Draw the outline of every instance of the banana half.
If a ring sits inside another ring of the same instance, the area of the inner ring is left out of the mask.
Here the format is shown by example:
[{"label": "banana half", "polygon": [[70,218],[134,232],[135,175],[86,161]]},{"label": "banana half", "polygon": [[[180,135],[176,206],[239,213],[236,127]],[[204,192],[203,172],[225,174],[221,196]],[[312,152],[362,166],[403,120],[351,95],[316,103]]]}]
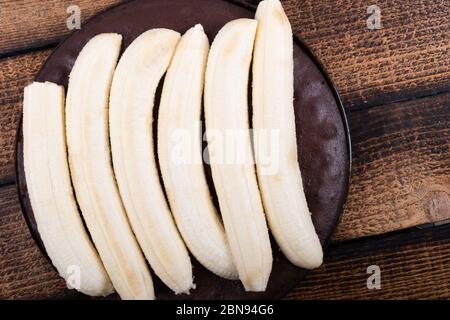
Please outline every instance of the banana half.
[{"label": "banana half", "polygon": [[158,126],[158,156],[165,188],[171,209],[181,234],[187,246],[191,252],[204,266],[217,275],[230,279],[238,279],[237,271],[232,260],[231,254],[222,224],[212,202],[211,197],[207,184],[202,163],[201,126],[201,114],[204,74],[209,48],[208,39],[201,25],[197,25],[185,32],[178,45],[165,78],[159,111]]},{"label": "banana half", "polygon": [[[257,22],[250,19],[239,19],[227,23],[218,33],[211,47],[207,64],[205,80],[205,108],[206,134],[214,184],[218,196],[220,208],[233,258],[239,273],[239,277],[247,291],[264,291],[272,268],[272,254],[268,231],[257,183],[254,163],[245,161],[235,158],[230,161],[223,159],[235,151],[226,149],[226,145],[239,146],[243,147],[237,154],[245,154],[244,158],[252,157],[251,139],[249,133],[247,94],[249,71]],[[229,135],[238,137],[231,143],[226,139]],[[226,155],[223,157],[218,156],[219,152]]]},{"label": "banana half", "polygon": [[69,286],[76,289],[85,294],[93,296],[106,296],[114,291],[112,284],[88,235],[84,228],[83,223],[78,211],[71,184],[67,159],[64,123],[64,87],[49,82],[41,83],[35,82],[24,89],[23,128],[24,150],[24,166],[29,196],[39,233],[47,253],[58,272],[67,282]]},{"label": "banana half", "polygon": [[[302,179],[297,156],[297,147],[293,95],[294,84],[293,73],[293,38],[290,23],[283,10],[281,3],[277,0],[265,0],[259,4],[256,14],[256,19],[258,23],[253,60],[253,125],[255,136],[264,131],[277,133],[277,153],[270,156],[268,162],[261,161],[264,156],[261,141],[255,140],[255,155],[257,166],[258,179],[264,206],[271,231],[284,254],[295,265],[309,269],[316,268],[321,265],[323,256],[322,248],[312,222],[302,184]],[[268,167],[275,168],[274,172],[269,172]]]},{"label": "banana half", "polygon": [[66,121],[69,163],[76,196],[86,223],[101,258],[115,288],[122,299],[154,299],[154,292],[151,276],[139,247],[131,229],[118,191],[111,164],[108,123],[108,100],[113,72],[119,55],[121,44],[121,36],[117,34],[99,34],[88,42],[82,50],[77,58],[70,74],[66,104]]},{"label": "banana half", "polygon": [[171,215],[159,178],[154,152],[152,125],[152,116],[156,89],[171,60],[180,36],[177,32],[166,29],[152,29],[139,36],[125,51],[119,62],[113,78],[110,100],[110,131],[114,169],[122,198],[131,224],[141,247],[152,268],[161,280],[176,293],[187,293],[194,287],[190,257]]}]

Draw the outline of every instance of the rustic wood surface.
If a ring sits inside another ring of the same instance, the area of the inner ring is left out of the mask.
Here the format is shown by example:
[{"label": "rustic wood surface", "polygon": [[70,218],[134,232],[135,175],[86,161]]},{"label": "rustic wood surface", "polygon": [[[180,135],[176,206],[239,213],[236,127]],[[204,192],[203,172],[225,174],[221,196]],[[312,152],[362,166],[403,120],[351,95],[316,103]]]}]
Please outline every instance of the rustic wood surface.
[{"label": "rustic wood surface", "polygon": [[[287,296],[288,299],[450,299],[450,236],[450,225],[445,225],[440,227],[423,230],[409,230],[398,234],[359,240],[354,240],[344,244],[330,246],[323,266],[307,275],[300,285]],[[368,290],[367,285],[367,280],[370,275],[367,271],[368,266],[376,266],[380,267],[381,283],[381,288]]]},{"label": "rustic wood surface", "polygon": [[[450,90],[450,2],[446,0],[378,0],[372,3],[365,0],[332,0],[318,1],[286,0],[285,4],[293,27],[312,48],[327,68],[342,94],[348,108],[352,109],[380,105],[385,103],[444,92]],[[381,10],[381,30],[371,30],[367,28],[367,7],[375,3]]]},{"label": "rustic wood surface", "polygon": [[67,0],[0,0],[0,18],[2,29],[2,36],[0,39],[0,56],[8,55],[18,51],[41,47],[55,44],[70,32],[67,26],[66,20],[68,16],[67,8],[72,5],[77,5],[80,10],[81,23],[85,21],[94,15],[103,10],[121,2],[120,0],[79,0],[75,1]]},{"label": "rustic wood surface", "polygon": [[411,226],[450,219],[450,92],[439,95],[365,109],[350,113],[349,120],[351,131],[353,156],[352,179],[345,212],[334,236],[335,241],[383,233]]},{"label": "rustic wood surface", "polygon": [[[306,0],[284,0],[283,4],[294,29],[316,53],[332,76],[349,108],[379,105],[392,101],[439,93],[450,89],[450,26],[449,21],[450,3],[446,0],[380,0],[375,2],[381,8],[382,28],[378,30],[369,30],[366,25],[368,1],[362,0],[324,0],[320,1]],[[37,48],[56,43],[69,33],[66,25],[67,7],[76,3],[80,8],[83,22],[92,15],[121,1],[117,0],[78,0],[74,2],[66,0],[0,0],[0,19],[2,27],[2,36],[0,40],[0,55],[30,48]],[[258,0],[232,0],[253,6]]]},{"label": "rustic wood surface", "polygon": [[[450,219],[450,92],[450,4],[447,0],[426,1],[412,0],[376,1],[382,12],[382,29],[370,31],[366,26],[368,2],[362,0],[348,1],[285,0],[283,4],[295,30],[315,52],[333,78],[349,113],[353,147],[353,164],[352,181],[347,207],[338,228],[324,266],[310,275],[288,298],[450,298],[450,274],[447,266],[450,259],[450,227],[402,232],[398,235],[354,239]],[[69,32],[66,25],[66,8],[72,4],[80,5],[82,21],[120,1],[108,0],[93,1],[27,0],[22,1],[0,0],[0,21],[2,28],[0,45],[0,95],[0,298],[72,298],[81,296],[68,290],[35,245],[23,219],[14,185],[14,141],[20,115],[23,87],[30,82],[55,45]],[[365,285],[366,269],[371,263],[382,266],[383,285],[381,290],[368,290]],[[232,0],[253,6],[258,0]]]},{"label": "rustic wood surface", "polygon": [[64,281],[57,274],[35,244],[31,236],[22,214],[17,197],[17,191],[15,185],[9,185],[0,189],[0,299],[21,299],[61,297],[61,298],[76,294],[66,289]]},{"label": "rustic wood surface", "polygon": [[[450,298],[450,270],[447,266],[450,262],[450,224],[441,227],[422,230],[409,230],[400,234],[350,241],[346,243],[332,245],[327,252],[324,265],[306,277],[303,282],[286,297],[290,299],[403,299]],[[83,298],[83,296],[65,288],[64,282],[51,267],[32,240],[18,204],[15,186],[11,185],[0,189],[0,298],[17,299],[64,299]],[[366,270],[369,265],[378,265],[381,270],[381,290],[368,290],[366,284],[368,276]]]}]

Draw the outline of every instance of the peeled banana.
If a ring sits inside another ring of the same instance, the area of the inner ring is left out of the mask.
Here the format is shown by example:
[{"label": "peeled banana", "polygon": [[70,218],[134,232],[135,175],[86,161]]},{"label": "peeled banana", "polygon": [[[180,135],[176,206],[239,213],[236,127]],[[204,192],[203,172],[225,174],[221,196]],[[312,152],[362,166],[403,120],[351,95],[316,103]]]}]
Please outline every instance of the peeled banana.
[{"label": "peeled banana", "polygon": [[58,272],[67,282],[70,286],[88,295],[95,296],[106,296],[114,291],[112,284],[93,245],[90,240],[78,211],[71,184],[67,159],[64,123],[64,87],[49,82],[41,83],[35,82],[24,89],[23,128],[24,150],[24,166],[29,196],[39,233],[47,253]]},{"label": "peeled banana", "polygon": [[253,126],[255,135],[265,130],[278,135],[277,153],[272,154],[268,162],[258,161],[263,159],[263,148],[255,138],[255,155],[257,166],[258,179],[264,206],[271,231],[282,251],[293,264],[308,269],[316,268],[321,265],[323,256],[322,247],[313,225],[303,189],[301,173],[298,162],[295,120],[293,104],[293,39],[290,23],[283,10],[281,3],[277,0],[264,0],[259,4],[256,14],[256,19],[258,23],[253,60]]},{"label": "peeled banana", "polygon": [[[226,24],[218,33],[211,47],[207,64],[205,80],[205,94],[204,98],[207,142],[214,184],[217,194],[226,232],[240,279],[247,291],[264,291],[272,268],[272,255],[268,231],[257,183],[254,162],[244,160],[252,157],[251,142],[249,131],[247,95],[249,71],[257,22],[251,19],[237,19]],[[243,160],[237,159],[227,159],[234,150],[228,150],[226,145],[241,146],[237,156],[244,155]],[[234,143],[227,143],[226,137],[236,134]]]},{"label": "peeled banana", "polygon": [[152,125],[152,118],[155,94],[158,85],[170,62],[180,37],[179,33],[166,29],[153,29],[144,33],[134,40],[121,57],[114,75],[110,99],[110,130],[114,171],[129,219],[141,247],[152,268],[161,280],[176,293],[187,293],[194,287],[190,257],[175,225],[160,183],[154,152]]},{"label": "peeled banana", "polygon": [[139,247],[128,222],[115,180],[111,163],[108,128],[108,100],[113,72],[119,55],[122,37],[117,34],[110,33],[95,36],[84,47],[77,58],[70,74],[66,104],[66,122],[68,149],[70,169],[75,193],[85,221],[108,274],[116,290],[122,299],[154,299],[154,292],[151,276]]},{"label": "peeled banana", "polygon": [[165,78],[159,111],[158,124],[158,157],[165,188],[176,223],[185,242],[191,253],[207,268],[217,275],[230,279],[238,279],[237,271],[232,260],[231,254],[222,224],[211,199],[211,195],[207,185],[201,158],[202,153],[201,134],[201,123],[200,123],[204,74],[209,48],[208,39],[201,25],[197,25],[185,32],[178,45]]}]

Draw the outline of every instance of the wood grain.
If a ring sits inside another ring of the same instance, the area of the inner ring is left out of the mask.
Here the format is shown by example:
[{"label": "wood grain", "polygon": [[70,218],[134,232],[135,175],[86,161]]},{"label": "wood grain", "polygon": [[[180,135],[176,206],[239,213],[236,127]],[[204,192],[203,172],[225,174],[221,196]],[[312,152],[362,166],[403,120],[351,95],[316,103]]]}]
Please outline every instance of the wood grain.
[{"label": "wood grain", "polygon": [[48,298],[56,297],[60,298],[69,297],[75,293],[65,289],[65,283],[59,276],[39,250],[31,236],[22,214],[17,196],[16,185],[3,186],[0,190],[0,299],[15,299]]},{"label": "wood grain", "polygon": [[[345,105],[349,111],[354,156],[351,188],[346,210],[334,238],[337,242],[331,246],[325,265],[310,275],[289,297],[310,299],[435,298],[450,299],[450,226],[420,231],[412,230],[399,234],[340,242],[346,240],[379,234],[425,223],[450,219],[450,92],[450,25],[448,21],[450,3],[445,0],[381,0],[376,3],[382,10],[382,30],[369,30],[366,25],[368,2],[363,0],[342,1],[285,0],[283,4],[295,30],[315,52],[327,68],[341,93]],[[49,47],[69,33],[66,24],[66,8],[73,2],[56,0],[0,0],[0,22],[2,26],[0,41],[0,57],[11,56],[0,60],[0,186],[10,184],[0,188],[0,298],[16,299],[67,298],[81,297],[76,292],[65,289],[65,285],[35,245],[23,219],[14,185],[14,142],[22,105],[22,89],[31,81],[52,50],[46,50],[17,54],[35,48]],[[96,1],[78,0],[83,21],[104,8],[117,4],[120,0],[104,0]],[[382,269],[382,290],[366,289],[366,267],[377,263]],[[232,0],[255,6],[258,0]]]},{"label": "wood grain", "polygon": [[14,158],[16,134],[22,109],[23,89],[27,84],[31,83],[35,75],[43,63],[50,53],[48,50],[36,52],[17,56],[0,60],[0,185],[13,182],[15,178],[14,165]]},{"label": "wood grain", "polygon": [[[348,115],[351,128],[354,155],[351,187],[346,209],[334,239],[341,240],[377,234],[425,223],[450,219],[450,158],[449,154],[450,132],[450,94],[442,94],[437,96],[353,111]],[[22,106],[22,95],[23,87],[30,82],[51,50],[47,50],[0,60],[0,184],[14,182],[14,163],[15,137]]]},{"label": "wood grain", "polygon": [[0,55],[10,54],[16,51],[45,46],[59,42],[62,38],[71,32],[67,26],[67,19],[70,15],[66,9],[71,5],[76,5],[80,8],[81,18],[81,27],[83,22],[104,9],[120,3],[120,0],[79,0],[75,1],[65,0],[0,0],[0,18],[2,29],[2,36],[0,39]]},{"label": "wood grain", "polygon": [[420,224],[450,219],[450,93],[446,94],[356,111],[351,113],[349,122],[351,127],[353,156],[352,181],[345,212],[334,236],[335,241],[383,233]]},{"label": "wood grain", "polygon": [[[325,259],[325,264],[319,269],[309,274],[286,298],[291,299],[450,299],[450,228],[450,224],[437,228],[431,228],[424,230],[413,229],[398,234],[362,240],[351,241],[345,244],[331,246]],[[376,265],[380,267],[381,275],[381,289],[368,289],[366,283],[370,274],[367,274],[367,266]]]},{"label": "wood grain", "polygon": [[377,0],[376,4],[381,10],[381,30],[370,30],[367,26],[367,7],[374,3],[363,0],[333,0],[317,1],[287,0],[283,3],[294,29],[315,52],[331,75],[341,93],[347,108],[351,109],[377,105],[444,92],[450,90],[450,2],[446,0],[429,1],[425,0]]},{"label": "wood grain", "polygon": [[[283,4],[294,29],[316,53],[330,73],[342,95],[346,106],[352,109],[376,105],[439,93],[450,90],[450,25],[448,21],[450,3],[445,0],[428,1],[424,0],[382,0],[375,2],[381,9],[381,30],[371,30],[367,28],[367,7],[371,4],[364,0],[325,0],[321,1],[307,0],[283,0]],[[72,2],[64,0],[49,0],[45,1],[29,0],[18,2],[14,0],[0,0],[0,19],[2,23],[2,36],[0,40],[0,55],[32,47],[39,47],[58,42],[69,33],[66,24],[66,9]],[[118,0],[104,0],[96,1],[80,0],[76,2],[81,8],[83,21],[94,14],[121,1]],[[233,0],[233,2],[240,3],[255,7],[258,0]]]},{"label": "wood grain", "polygon": [[[450,270],[447,266],[450,262],[450,224],[441,227],[424,230],[413,229],[399,234],[351,241],[344,244],[335,244],[330,247],[323,266],[310,274],[306,278],[287,298],[294,299],[450,299]],[[0,299],[54,299],[83,298],[74,291],[66,289],[64,282],[37,248],[23,219],[14,185],[0,187]],[[381,267],[382,290],[367,290],[366,283],[367,275],[366,270],[369,265],[377,265]]]}]

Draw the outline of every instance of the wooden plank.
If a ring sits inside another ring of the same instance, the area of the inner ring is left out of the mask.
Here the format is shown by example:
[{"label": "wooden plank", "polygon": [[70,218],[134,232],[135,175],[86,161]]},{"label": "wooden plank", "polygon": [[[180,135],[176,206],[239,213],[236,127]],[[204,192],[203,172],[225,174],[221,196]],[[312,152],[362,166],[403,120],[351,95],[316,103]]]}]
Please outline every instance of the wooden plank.
[{"label": "wooden plank", "polygon": [[15,185],[11,185],[0,188],[0,299],[33,299],[58,297],[59,298],[72,297],[75,293],[66,289],[64,281],[58,275],[37,247],[31,236],[23,217],[17,197],[17,193]]},{"label": "wooden plank", "polygon": [[[346,210],[335,236],[335,240],[343,240],[386,232],[428,222],[444,220],[450,218],[449,191],[450,166],[449,162],[450,94],[443,94],[437,96],[350,112],[349,118],[352,132],[354,159],[351,188]],[[14,163],[15,137],[22,106],[22,91],[24,86],[30,82],[51,50],[47,50],[0,60],[0,185],[14,181]]]},{"label": "wooden plank", "polygon": [[23,88],[32,81],[35,75],[43,63],[50,53],[50,49],[0,60],[0,185],[13,182],[15,178],[14,163],[15,143],[17,130],[22,108]]},{"label": "wooden plank", "polygon": [[[327,68],[341,93],[348,108],[371,106],[448,91],[450,87],[450,50],[448,14],[450,9],[447,0],[428,1],[424,0],[381,0],[376,3],[381,9],[381,30],[371,30],[367,28],[367,7],[371,4],[364,0],[344,0],[337,2],[333,0],[316,1],[312,0],[284,0],[283,4],[295,30],[315,52]],[[0,55],[32,47],[45,46],[59,41],[69,33],[66,24],[67,14],[66,9],[73,2],[66,0],[49,0],[45,1],[29,0],[18,2],[14,0],[1,0],[0,5],[0,19],[2,23],[2,36],[0,40]],[[119,0],[104,0],[96,1],[80,0],[76,3],[81,9],[83,21],[105,8],[120,2]],[[245,3],[254,7],[258,0],[232,0],[238,3]]]},{"label": "wooden plank", "polygon": [[[383,30],[368,30],[365,25],[367,3],[361,0],[335,2],[330,0],[320,2],[289,0],[284,3],[294,27],[321,58],[340,89],[347,107],[356,110],[387,102],[450,91],[450,50],[448,16],[448,4],[444,1],[378,1],[382,11]],[[353,180],[346,212],[335,236],[336,241],[376,234],[427,222],[450,219],[450,115],[449,94],[445,93],[437,96],[361,110],[350,114],[354,148],[354,163]],[[448,273],[433,268],[426,280],[423,290],[414,286],[420,286],[420,266],[433,263],[440,268],[448,264],[448,243],[440,240],[424,247],[414,244],[405,245],[405,255],[386,249],[369,257],[357,256],[351,263],[356,269],[341,270],[337,260],[335,265],[327,263],[324,268],[332,273],[328,278],[319,272],[317,277],[324,280],[321,288],[305,292],[307,285],[293,295],[304,298],[315,297],[311,292],[319,292],[316,297],[385,297],[448,298]],[[21,215],[14,187],[8,186],[0,190],[0,280],[0,297],[23,298],[74,297],[74,293],[65,289],[64,284],[35,247]],[[14,1],[0,1],[0,20],[4,31],[0,40],[0,54],[53,43],[67,33],[65,24],[67,15],[64,10],[49,10],[48,3],[58,6],[67,2],[54,0],[43,2],[29,0],[18,3]],[[20,114],[23,86],[30,82],[50,52],[46,50],[0,60],[0,185],[14,181],[14,140]],[[403,261],[400,267],[405,269],[414,255],[419,255],[419,265],[412,264],[417,270],[399,280],[394,275],[388,274],[389,291],[373,291],[369,294],[352,275],[362,275],[358,263],[366,264],[371,261],[381,261],[391,268],[398,269],[397,259]],[[82,11],[99,10],[105,1],[78,1]],[[345,287],[329,288],[325,283],[343,275]],[[355,251],[349,247],[339,260]],[[431,251],[433,261],[425,260]],[[97,10],[90,7],[99,4]],[[416,8],[409,11],[405,7]]]},{"label": "wooden plank", "polygon": [[[393,235],[355,240],[342,244],[331,245],[326,256],[324,266],[308,275],[305,280],[286,298],[293,299],[425,299],[450,298],[450,270],[447,266],[450,262],[450,224],[441,227],[424,230],[415,229]],[[15,186],[11,185],[0,188],[0,299],[16,299],[79,298],[83,297],[72,290],[66,289],[64,282],[57,274],[35,245],[23,218],[18,201]],[[381,290],[368,290],[366,286],[367,275],[366,270],[369,265],[378,265],[381,269]]]},{"label": "wooden plank", "polygon": [[[450,229],[450,225],[423,230],[414,229],[398,234],[361,240],[351,241],[345,244],[331,246],[325,259],[325,264],[320,268],[307,275],[303,282],[286,297],[290,299],[450,299]],[[367,268],[372,265],[380,266],[381,276],[381,288],[369,290],[367,286],[367,278],[371,275],[367,273]]]},{"label": "wooden plank", "polygon": [[383,104],[395,101],[439,93],[450,89],[450,29],[449,18],[450,6],[447,0],[428,1],[424,0],[377,0],[375,4],[381,9],[381,30],[370,30],[367,26],[367,8],[374,3],[364,0],[325,0],[321,1],[311,0],[287,0],[283,3],[294,29],[314,51],[328,70],[341,93],[346,106],[351,109]]},{"label": "wooden plank", "polygon": [[70,15],[67,11],[67,8],[72,5],[76,5],[80,8],[81,24],[91,17],[104,9],[115,5],[121,2],[120,0],[99,0],[95,1],[87,0],[79,0],[75,1],[67,0],[0,0],[0,18],[2,29],[2,36],[0,39],[0,55],[9,54],[13,52],[31,48],[46,46],[57,43],[64,37],[72,31],[67,28],[67,20]]},{"label": "wooden plank", "polygon": [[351,112],[349,121],[351,125],[353,157],[352,180],[345,212],[334,236],[335,241],[383,233],[420,224],[450,219],[450,92],[446,94]]},{"label": "wooden plank", "polygon": [[[448,144],[444,143],[448,136],[448,130],[441,133],[435,131],[449,126],[448,95],[442,95],[435,104],[431,98],[403,104],[395,104],[359,112],[352,112],[350,116],[355,155],[353,177],[347,209],[334,239],[346,239],[380,233],[421,223],[442,220],[448,217],[449,209],[447,172],[435,168],[445,168],[448,160]],[[16,129],[20,115],[23,86],[30,82],[50,51],[46,50],[0,60],[0,185],[14,181],[14,145]],[[398,119],[406,123],[396,126],[391,126],[391,119]],[[424,143],[429,144],[429,148],[424,147]],[[397,166],[401,162],[405,167]],[[424,170],[430,170],[430,175]],[[428,104],[432,104],[430,110]]]}]

